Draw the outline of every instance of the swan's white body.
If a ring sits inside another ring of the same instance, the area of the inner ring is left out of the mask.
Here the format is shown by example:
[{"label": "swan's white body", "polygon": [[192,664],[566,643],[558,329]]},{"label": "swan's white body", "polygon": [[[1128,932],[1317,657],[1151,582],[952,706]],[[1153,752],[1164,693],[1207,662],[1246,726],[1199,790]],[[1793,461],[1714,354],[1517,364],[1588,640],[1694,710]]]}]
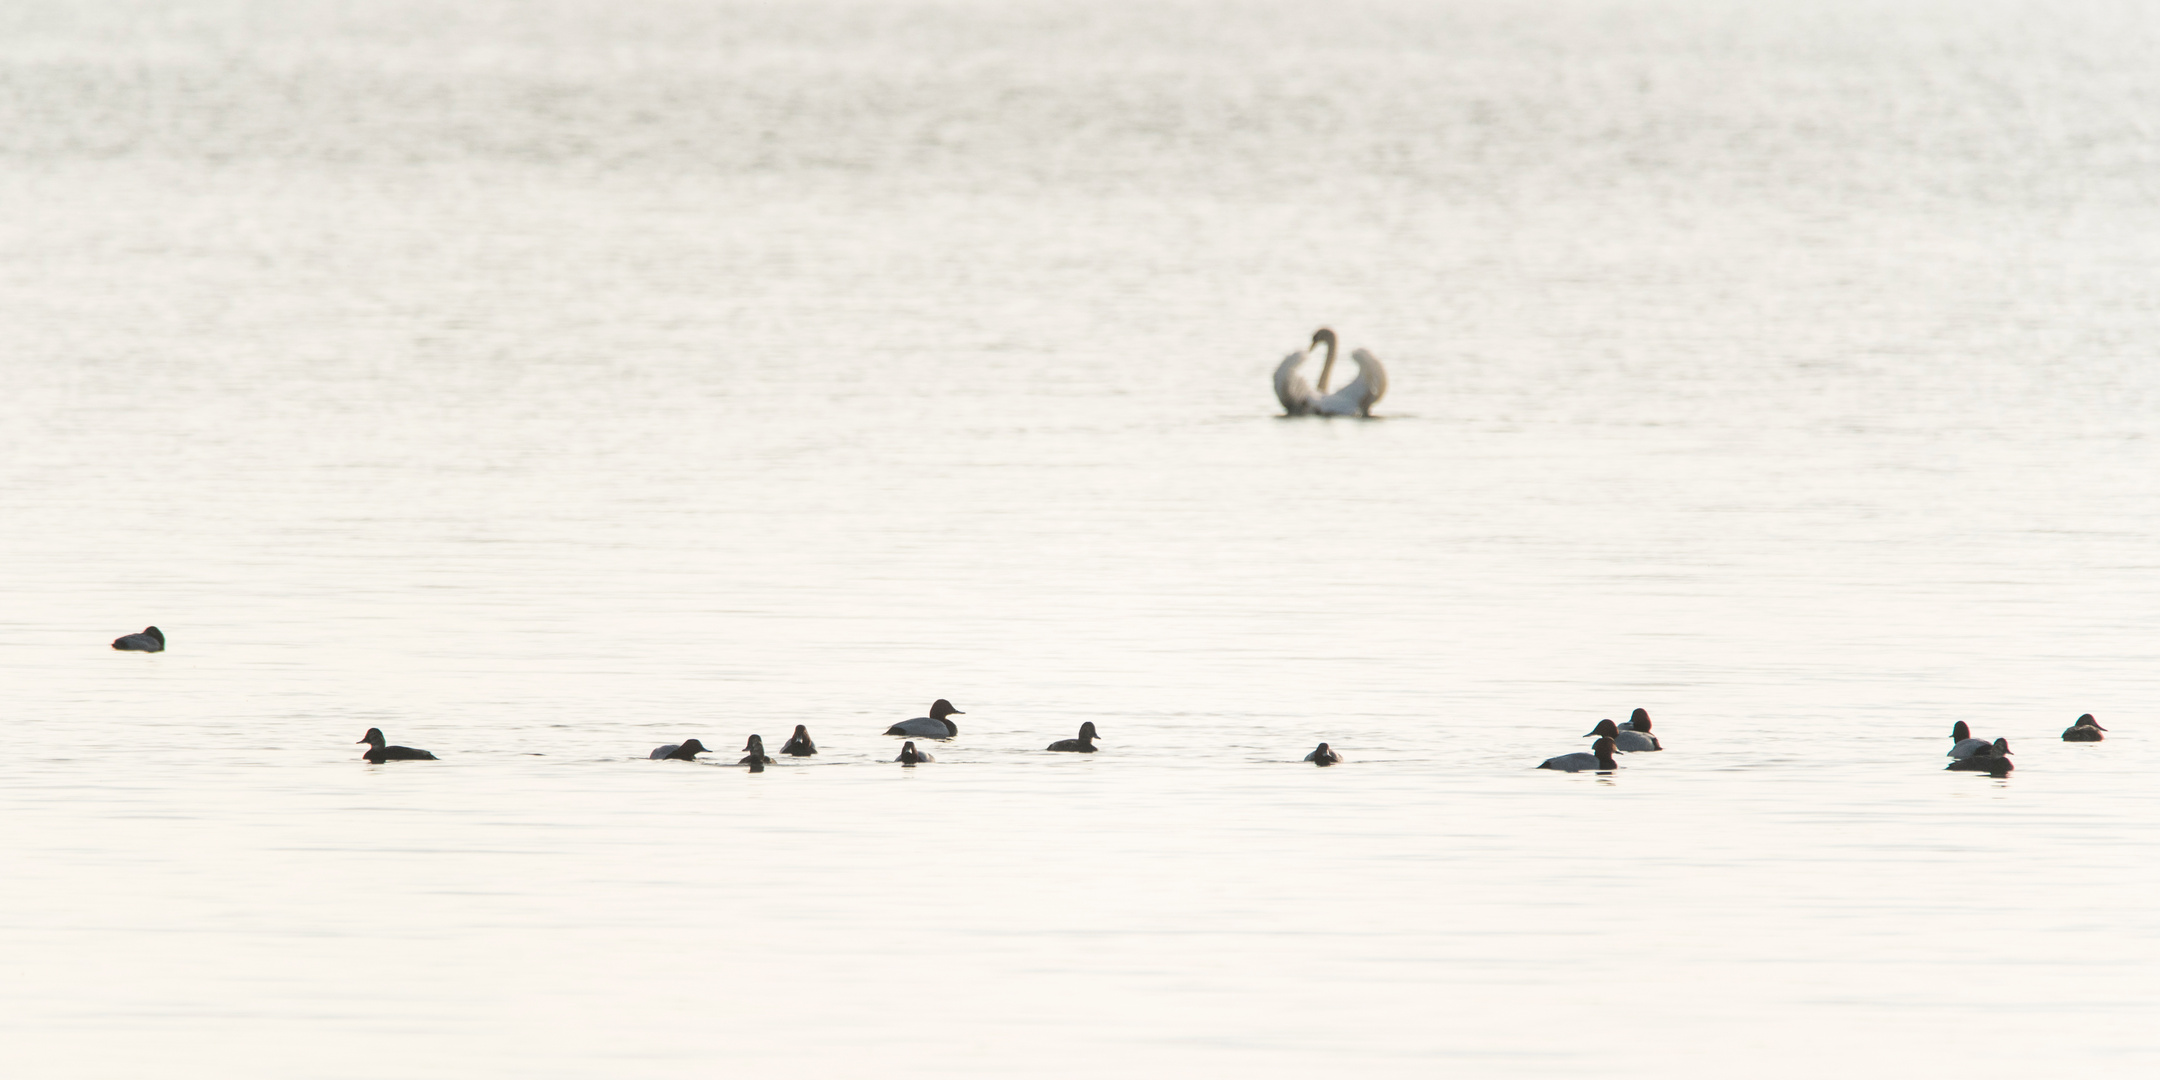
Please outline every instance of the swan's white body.
[{"label": "swan's white body", "polygon": [[[1316,333],[1311,346],[1287,356],[1275,371],[1273,378],[1275,393],[1288,416],[1310,415],[1369,417],[1372,406],[1384,396],[1387,388],[1387,376],[1384,368],[1375,356],[1363,348],[1354,349],[1351,355],[1358,372],[1350,383],[1331,393],[1326,390],[1334,362],[1337,343],[1333,331],[1324,328]],[[1317,392],[1299,370],[1311,356],[1313,348],[1324,341],[1328,347]]]}]

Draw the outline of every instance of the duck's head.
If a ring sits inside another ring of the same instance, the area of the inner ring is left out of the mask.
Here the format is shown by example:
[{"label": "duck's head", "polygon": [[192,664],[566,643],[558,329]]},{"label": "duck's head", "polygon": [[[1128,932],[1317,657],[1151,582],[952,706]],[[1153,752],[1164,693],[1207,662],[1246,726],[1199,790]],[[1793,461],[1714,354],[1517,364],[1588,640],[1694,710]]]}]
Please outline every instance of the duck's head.
[{"label": "duck's head", "polygon": [[1651,718],[1644,708],[1635,708],[1631,715],[1630,723],[1635,730],[1646,732],[1651,729]]},{"label": "duck's head", "polygon": [[2000,756],[2007,756],[2012,753],[2006,738],[1998,738],[1992,745],[1992,750],[1995,755]]},{"label": "duck's head", "polygon": [[370,727],[361,740],[357,740],[357,743],[366,743],[379,750],[386,745],[386,738],[379,728]]},{"label": "duck's head", "polygon": [[2108,730],[2098,724],[2093,715],[2088,713],[2079,716],[2074,726],[2089,726],[2104,731]]},{"label": "duck's head", "polygon": [[965,715],[964,711],[956,709],[947,699],[937,699],[929,709],[929,717],[933,719],[943,719],[949,715]]},{"label": "duck's head", "polygon": [[[1601,736],[1592,744],[1592,753],[1603,761],[1610,761],[1617,747],[1616,739],[1606,736]],[[1611,721],[1607,720],[1606,724],[1611,726]]]},{"label": "duck's head", "polygon": [[745,751],[762,750],[762,743],[761,736],[753,734],[748,737],[745,745],[742,749]]},{"label": "duck's head", "polygon": [[696,738],[691,738],[682,743],[679,752],[691,754],[712,752]]},{"label": "duck's head", "polygon": [[1314,753],[1318,755],[1324,756],[1330,753],[1330,745],[1326,742],[1322,742],[1318,744]]},{"label": "duck's head", "polygon": [[1616,740],[1619,730],[1615,722],[1608,718],[1600,721],[1592,731],[1585,734],[1585,737],[1596,735],[1604,737],[1607,741]]},{"label": "duck's head", "polygon": [[807,732],[806,725],[799,724],[795,726],[793,734],[795,738],[807,738]]},{"label": "duck's head", "polygon": [[1099,738],[1095,724],[1091,721],[1083,722],[1079,730],[1078,737],[1081,741],[1091,741]]},{"label": "duck's head", "polygon": [[1970,728],[1965,721],[1957,721],[1950,736],[1953,740],[1961,742],[1971,738]]},{"label": "duck's head", "polygon": [[152,625],[145,628],[144,634],[157,640],[161,645],[165,643],[166,639],[162,631],[156,626]]}]

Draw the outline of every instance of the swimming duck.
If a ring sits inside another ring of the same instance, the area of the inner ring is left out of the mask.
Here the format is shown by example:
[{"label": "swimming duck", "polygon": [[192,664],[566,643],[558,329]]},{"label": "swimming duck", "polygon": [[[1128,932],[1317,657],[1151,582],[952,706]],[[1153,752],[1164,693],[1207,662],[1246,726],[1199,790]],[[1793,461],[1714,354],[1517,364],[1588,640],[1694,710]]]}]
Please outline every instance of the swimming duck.
[{"label": "swimming duck", "polygon": [[712,752],[697,739],[691,738],[680,744],[668,744],[656,748],[649,754],[649,759],[656,760],[666,759],[695,761],[695,754]]},{"label": "swimming duck", "polygon": [[2100,726],[2091,714],[2082,714],[2072,726],[2065,730],[2060,738],[2067,742],[2097,742],[2105,740],[2103,733],[2106,729]]},{"label": "swimming duck", "polygon": [[781,753],[793,756],[813,756],[818,752],[804,725],[797,724],[792,736],[782,747]]},{"label": "swimming duck", "polygon": [[1954,761],[1946,766],[1946,770],[1988,772],[1999,776],[2015,768],[2014,763],[2009,760],[2010,750],[2006,739],[1999,738],[1983,751],[1966,758]]},{"label": "swimming duck", "polygon": [[142,632],[125,635],[114,640],[111,646],[114,650],[153,652],[162,652],[165,648],[165,634],[155,625],[146,627]]},{"label": "swimming duck", "polygon": [[1954,724],[1951,736],[1955,743],[1946,756],[1961,759],[1966,759],[1987,749],[1991,745],[1985,740],[1973,738],[1966,722],[1959,721]]},{"label": "swimming duck", "polygon": [[1621,730],[1631,730],[1643,732],[1650,732],[1652,726],[1650,717],[1646,710],[1641,708],[1637,708],[1632,711],[1630,719],[1618,725]]},{"label": "swimming duck", "polygon": [[917,749],[913,741],[906,741],[903,746],[899,756],[894,760],[906,766],[911,767],[919,763],[935,761],[932,756]]},{"label": "swimming duck", "polygon": [[945,739],[957,735],[957,725],[946,718],[950,715],[964,715],[963,711],[955,709],[947,699],[937,699],[930,708],[929,716],[911,719],[894,725],[884,734],[891,736],[909,736],[926,738]]},{"label": "swimming duck", "polygon": [[1099,737],[1092,721],[1082,723],[1076,738],[1056,741],[1046,748],[1050,751],[1090,753],[1096,752],[1098,748],[1093,745],[1093,740]]},{"label": "swimming duck", "polygon": [[760,736],[756,734],[751,734],[743,748],[746,753],[745,757],[740,760],[737,764],[760,766],[773,763],[773,759],[767,755]]},{"label": "swimming duck", "polygon": [[1307,755],[1303,760],[1314,763],[1318,766],[1325,767],[1340,763],[1342,759],[1339,753],[1331,749],[1328,743],[1320,742],[1314,751]]},{"label": "swimming duck", "polygon": [[380,729],[371,727],[359,742],[369,744],[371,748],[363,753],[363,758],[370,763],[379,764],[389,760],[438,760],[431,752],[402,746],[386,745],[386,739]]},{"label": "swimming duck", "polygon": [[1611,737],[1600,737],[1593,743],[1591,753],[1573,753],[1550,758],[1536,768],[1573,772],[1590,770],[1611,771],[1616,769],[1617,765],[1613,757],[1615,742]]},{"label": "swimming duck", "polygon": [[1611,719],[1604,719],[1591,731],[1584,736],[1601,736],[1613,740],[1617,748],[1623,752],[1658,751],[1663,748],[1655,736],[1639,730],[1621,730]]}]

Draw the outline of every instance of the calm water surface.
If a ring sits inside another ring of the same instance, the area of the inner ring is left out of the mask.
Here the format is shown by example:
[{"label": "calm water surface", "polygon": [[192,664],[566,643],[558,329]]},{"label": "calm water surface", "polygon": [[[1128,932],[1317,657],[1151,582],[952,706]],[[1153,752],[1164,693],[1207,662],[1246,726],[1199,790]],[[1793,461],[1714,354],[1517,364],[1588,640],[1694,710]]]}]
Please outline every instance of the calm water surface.
[{"label": "calm water surface", "polygon": [[[0,12],[0,789],[0,1061],[10,1075],[65,1077],[1328,1075],[2150,1075],[2160,1064],[2159,454],[2150,435],[2160,398],[2160,23],[2146,7],[2099,3],[665,3],[26,2]],[[1267,373],[1322,322],[1386,359],[1393,381],[1378,422],[1276,419]],[[1643,705],[1670,747],[1602,778],[1529,769]],[[777,740],[800,722],[826,753],[765,771],[642,760],[659,742]],[[936,765],[903,771],[881,730],[944,695],[967,711]],[[2005,780],[1941,772],[1952,721],[2011,739],[2020,768]],[[370,725],[443,760],[367,767],[353,742]],[[105,642],[154,621],[172,636],[165,655],[113,654]],[[1091,759],[1040,753],[1087,719],[1104,737]],[[2114,729],[2098,746],[2055,739],[2084,710]],[[1326,772],[1294,762],[1323,738],[1348,759]]]}]

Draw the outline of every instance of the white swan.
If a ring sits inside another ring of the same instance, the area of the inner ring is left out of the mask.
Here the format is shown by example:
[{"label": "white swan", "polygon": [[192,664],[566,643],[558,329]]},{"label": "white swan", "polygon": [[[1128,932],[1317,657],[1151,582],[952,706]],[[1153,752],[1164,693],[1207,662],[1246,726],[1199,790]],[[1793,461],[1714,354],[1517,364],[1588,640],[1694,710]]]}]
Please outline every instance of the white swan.
[{"label": "white swan", "polygon": [[[1330,394],[1327,388],[1337,355],[1338,341],[1334,330],[1323,327],[1315,332],[1308,348],[1291,354],[1276,368],[1273,379],[1275,392],[1287,415],[1370,416],[1371,407],[1383,397],[1387,388],[1387,373],[1376,357],[1363,348],[1353,350],[1351,357],[1359,369],[1356,376],[1349,384]],[[1326,350],[1317,392],[1298,370],[1309,357],[1312,349],[1325,342]]]}]

